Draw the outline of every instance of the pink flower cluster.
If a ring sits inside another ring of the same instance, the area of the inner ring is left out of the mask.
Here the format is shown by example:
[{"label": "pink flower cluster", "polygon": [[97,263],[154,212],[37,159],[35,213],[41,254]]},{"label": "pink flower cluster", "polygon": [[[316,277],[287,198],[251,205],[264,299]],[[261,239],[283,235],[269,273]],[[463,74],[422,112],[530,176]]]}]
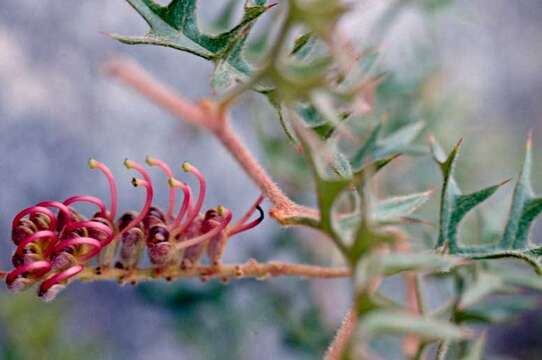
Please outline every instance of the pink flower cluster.
[{"label": "pink flower cluster", "polygon": [[[253,228],[263,220],[263,211],[260,206],[263,196],[259,197],[245,215],[235,224],[231,226],[232,212],[221,206],[201,213],[206,191],[205,178],[197,168],[187,162],[182,165],[183,170],[196,176],[199,184],[198,195],[195,199],[190,186],[174,177],[171,168],[161,160],[147,157],[147,165],[159,167],[168,178],[169,190],[169,200],[166,212],[152,205],[154,192],[151,177],[144,167],[130,160],[125,160],[125,166],[138,172],[142,178],[132,178],[132,184],[137,187],[144,187],[146,191],[146,200],[140,212],[129,211],[116,219],[118,199],[115,179],[107,166],[93,159],[89,160],[89,168],[101,170],[108,180],[111,196],[111,202],[109,210],[101,199],[85,195],[72,196],[63,202],[45,201],[23,210],[16,215],[12,223],[12,240],[17,247],[12,258],[14,268],[5,278],[7,287],[15,291],[24,290],[40,280],[38,295],[45,300],[52,300],[61,289],[95,259],[99,270],[114,265],[118,268],[129,270],[135,269],[141,261],[145,249],[155,271],[159,272],[166,267],[175,266],[187,269],[196,265],[206,252],[212,265],[219,265],[228,238],[236,234]],[[97,207],[97,211],[89,220],[72,206],[78,203],[89,203]],[[175,212],[177,194],[180,190],[184,196],[179,209]],[[256,219],[249,221],[256,210],[260,214]]]}]

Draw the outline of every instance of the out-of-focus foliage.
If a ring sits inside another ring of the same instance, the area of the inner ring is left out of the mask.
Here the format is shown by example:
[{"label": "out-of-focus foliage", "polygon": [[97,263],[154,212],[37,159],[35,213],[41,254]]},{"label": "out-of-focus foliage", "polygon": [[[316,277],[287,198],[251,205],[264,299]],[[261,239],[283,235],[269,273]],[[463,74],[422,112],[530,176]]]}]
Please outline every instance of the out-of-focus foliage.
[{"label": "out-of-focus foliage", "polygon": [[67,359],[93,359],[100,356],[100,349],[95,346],[100,339],[76,339],[64,333],[63,320],[67,304],[60,302],[52,304],[44,309],[42,302],[30,294],[23,294],[14,297],[3,296],[0,300],[0,322],[2,329],[0,333],[0,358],[7,360],[43,359]]}]

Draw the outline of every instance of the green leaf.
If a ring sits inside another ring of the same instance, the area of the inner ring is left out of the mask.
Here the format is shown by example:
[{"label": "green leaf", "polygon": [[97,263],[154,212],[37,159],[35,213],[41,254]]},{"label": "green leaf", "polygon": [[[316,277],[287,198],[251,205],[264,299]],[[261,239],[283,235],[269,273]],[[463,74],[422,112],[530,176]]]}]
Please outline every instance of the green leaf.
[{"label": "green leaf", "polygon": [[317,44],[317,38],[310,32],[304,34],[295,40],[294,47],[291,52],[290,55],[295,57],[297,60],[301,60],[305,59],[311,55],[315,48]]},{"label": "green leaf", "polygon": [[469,195],[462,194],[453,177],[454,169],[460,145],[459,143],[444,161],[443,152],[437,144],[433,141],[433,154],[439,164],[444,175],[444,184],[441,199],[440,224],[438,246],[448,244],[450,253],[462,255],[474,259],[485,259],[516,258],[526,261],[534,270],[538,274],[542,275],[542,266],[538,258],[542,255],[542,247],[536,247],[529,243],[529,232],[533,221],[542,211],[542,199],[535,196],[530,180],[532,163],[531,138],[527,142],[525,159],[521,173],[515,189],[508,221],[503,235],[499,243],[479,245],[468,247],[459,247],[457,236],[457,228],[464,216],[473,208],[493,194],[504,182]]},{"label": "green leaf", "polygon": [[339,85],[339,91],[346,93],[352,92],[356,90],[364,80],[367,80],[375,72],[371,70],[373,70],[378,59],[380,54],[374,49],[368,49],[361,54],[356,66],[353,66],[351,71],[345,76],[343,80]]},{"label": "green leaf", "polygon": [[529,274],[509,269],[497,269],[491,269],[491,273],[498,277],[506,284],[515,287],[525,288],[533,290],[542,291],[542,278],[538,277],[534,277]]},{"label": "green leaf", "polygon": [[241,81],[248,76],[252,68],[242,56],[242,49],[249,30],[256,20],[269,8],[264,1],[256,1],[251,4],[247,2],[244,8],[244,12],[241,20],[229,30],[216,34],[208,34],[200,29],[196,12],[197,0],[172,0],[166,7],[149,0],[127,0],[130,5],[141,15],[150,27],[149,33],[141,37],[133,37],[114,34],[113,38],[130,45],[140,44],[164,46],[191,53],[205,59],[215,61],[217,65],[216,73],[213,77],[213,84],[221,88],[227,88],[237,81]]},{"label": "green leaf", "polygon": [[466,309],[457,311],[457,320],[464,322],[473,322],[489,324],[503,323],[507,321],[510,321],[527,311],[535,309],[539,302],[534,298],[514,296],[507,296],[488,300],[481,302]]},{"label": "green leaf", "polygon": [[522,170],[518,181],[515,188],[508,221],[502,238],[499,247],[501,249],[524,249],[530,247],[528,239],[530,228],[534,220],[542,211],[542,198],[535,196],[531,183],[532,153],[532,141],[530,137],[527,143],[525,157]]},{"label": "green leaf", "polygon": [[[388,225],[393,224],[412,223],[412,218],[408,216],[413,213],[427,201],[434,191],[428,191],[426,192],[394,197],[388,199],[377,201],[372,205],[370,213],[371,221],[378,225]],[[358,226],[361,219],[361,212],[354,212],[338,219],[338,227],[343,231],[347,233]]]},{"label": "green leaf", "polygon": [[291,0],[289,4],[290,19],[294,22],[298,22],[302,23],[312,31],[320,36],[326,36],[332,32],[336,23],[341,15],[345,13],[349,8],[340,0],[313,0],[309,1],[301,0]]},{"label": "green leaf", "polygon": [[458,340],[466,338],[467,333],[459,327],[447,322],[430,318],[421,317],[410,313],[398,311],[375,310],[360,318],[361,328],[370,336],[382,334],[413,335],[418,337],[421,341],[449,340]]},{"label": "green leaf", "polygon": [[356,270],[357,287],[362,289],[375,278],[391,276],[405,271],[428,272],[448,272],[454,267],[463,263],[462,258],[446,255],[442,255],[431,253],[392,253],[384,256],[377,254],[363,258],[357,265]]},{"label": "green leaf", "polygon": [[373,208],[371,214],[375,222],[380,223],[398,223],[413,213],[424,204],[428,201],[433,192],[434,191],[425,191],[427,192],[418,193],[402,196],[393,197],[377,202]]},{"label": "green leaf", "polygon": [[352,266],[356,265],[361,258],[372,248],[382,243],[388,243],[394,240],[395,236],[390,233],[381,231],[378,227],[368,221],[368,218],[365,217],[362,211],[361,219],[356,232],[355,232],[353,244],[348,250],[347,256]]},{"label": "green leaf", "polygon": [[448,156],[444,159],[443,152],[438,144],[432,140],[432,150],[435,160],[439,165],[443,174],[444,180],[441,195],[441,202],[439,226],[439,236],[437,246],[440,247],[448,245],[450,253],[457,254],[467,253],[471,250],[459,247],[458,232],[458,227],[465,216],[475,207],[487,199],[497,191],[505,182],[498,184],[470,194],[463,195],[454,178],[454,172],[458,155],[461,147],[461,141],[456,145]]},{"label": "green leaf", "polygon": [[420,121],[415,123],[404,126],[385,136],[381,136],[383,129],[383,123],[377,124],[372,130],[363,146],[353,155],[350,161],[354,170],[362,168],[368,159],[377,160],[396,154],[413,153],[419,153],[419,147],[412,146],[412,142],[421,134],[425,126],[423,122]]}]

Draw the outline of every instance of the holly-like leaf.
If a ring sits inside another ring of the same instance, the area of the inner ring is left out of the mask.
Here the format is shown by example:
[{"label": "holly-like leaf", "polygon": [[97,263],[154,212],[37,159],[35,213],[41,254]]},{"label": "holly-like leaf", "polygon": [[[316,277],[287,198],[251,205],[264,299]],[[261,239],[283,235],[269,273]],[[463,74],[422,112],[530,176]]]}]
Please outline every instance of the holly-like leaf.
[{"label": "holly-like leaf", "polygon": [[542,198],[536,197],[532,188],[530,177],[532,164],[532,142],[530,138],[527,142],[525,158],[520,176],[515,188],[510,213],[503,236],[498,243],[467,247],[460,247],[457,238],[457,228],[462,219],[470,210],[493,194],[503,183],[485,189],[469,195],[462,194],[453,177],[454,168],[460,145],[456,146],[447,159],[443,160],[442,151],[437,144],[433,142],[433,154],[440,165],[444,176],[444,184],[442,194],[440,224],[438,246],[448,244],[450,253],[459,254],[475,259],[517,258],[523,260],[529,264],[537,274],[542,274],[542,265],[538,259],[542,254],[542,247],[536,247],[529,243],[529,231],[534,220],[542,211]]},{"label": "holly-like leaf", "polygon": [[463,194],[455,180],[454,176],[455,168],[461,145],[461,141],[455,146],[449,155],[445,157],[443,152],[439,145],[433,139],[432,144],[433,155],[441,169],[444,179],[441,195],[441,202],[439,226],[439,234],[437,247],[448,246],[451,254],[460,254],[469,253],[472,249],[460,248],[458,237],[458,228],[461,222],[468,213],[471,210],[494,194],[505,182],[480,190],[470,194]]},{"label": "holly-like leaf", "polygon": [[499,246],[500,249],[525,249],[533,246],[529,242],[529,231],[532,224],[535,219],[542,211],[542,198],[536,196],[532,188],[531,181],[532,155],[532,141],[530,136],[527,142],[525,157],[522,170],[518,181],[515,188],[508,221],[506,226],[505,231]]},{"label": "holly-like leaf", "polygon": [[217,65],[216,73],[213,77],[213,83],[220,88],[228,88],[234,83],[248,77],[251,71],[251,65],[242,57],[242,49],[250,28],[254,23],[270,6],[265,5],[265,1],[259,1],[247,2],[244,7],[243,15],[240,21],[229,30],[216,34],[208,34],[200,29],[196,12],[197,0],[172,0],[166,7],[151,0],[127,0],[130,5],[141,15],[151,28],[146,35],[139,37],[125,36],[114,34],[113,38],[130,45],[140,44],[164,46],[191,53],[205,59],[214,61]]}]

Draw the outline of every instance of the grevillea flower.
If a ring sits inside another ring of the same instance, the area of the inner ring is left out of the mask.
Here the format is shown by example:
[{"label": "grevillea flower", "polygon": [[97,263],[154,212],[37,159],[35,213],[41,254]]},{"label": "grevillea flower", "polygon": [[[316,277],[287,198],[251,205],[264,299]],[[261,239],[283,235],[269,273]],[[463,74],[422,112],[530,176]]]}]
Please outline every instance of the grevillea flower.
[{"label": "grevillea flower", "polygon": [[[210,263],[218,267],[228,239],[235,234],[249,230],[260,223],[264,216],[260,205],[263,200],[262,195],[238,222],[231,226],[232,211],[221,206],[202,212],[206,189],[206,182],[202,173],[191,164],[183,163],[182,169],[198,178],[199,187],[196,199],[189,185],[175,178],[170,166],[160,160],[149,157],[145,160],[149,166],[156,166],[166,175],[169,186],[169,199],[166,211],[152,205],[154,193],[151,177],[144,167],[133,161],[125,160],[124,164],[129,169],[135,170],[142,178],[132,178],[132,185],[145,188],[146,198],[140,212],[130,211],[117,218],[118,197],[115,179],[107,166],[93,159],[89,160],[89,168],[101,170],[108,181],[110,189],[110,202],[109,209],[101,199],[86,195],[73,196],[62,202],[54,201],[44,201],[23,210],[14,217],[12,224],[12,240],[17,247],[12,257],[14,269],[6,275],[6,283],[9,289],[16,291],[23,290],[40,281],[38,295],[45,300],[51,300],[75,276],[94,263],[98,272],[113,265],[118,268],[128,271],[135,269],[141,261],[145,250],[154,269],[158,273],[167,267],[176,266],[186,270],[196,265],[206,253]],[[88,219],[73,207],[80,202],[95,205],[98,211]],[[176,213],[177,192],[182,193],[182,201]],[[256,219],[249,221],[256,211],[260,214]]]}]

